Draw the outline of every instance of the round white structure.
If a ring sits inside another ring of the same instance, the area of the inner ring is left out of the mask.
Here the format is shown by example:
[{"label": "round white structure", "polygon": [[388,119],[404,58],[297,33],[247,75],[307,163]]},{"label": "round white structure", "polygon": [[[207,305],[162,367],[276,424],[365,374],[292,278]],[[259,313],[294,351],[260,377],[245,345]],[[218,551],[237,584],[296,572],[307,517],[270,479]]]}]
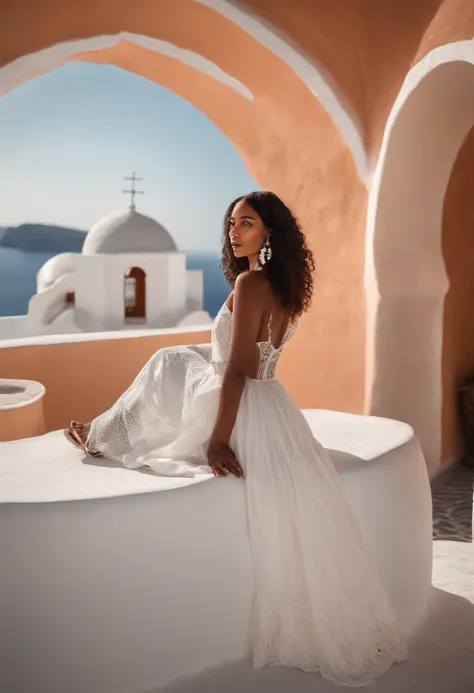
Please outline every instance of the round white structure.
[{"label": "round white structure", "polygon": [[45,430],[45,422],[43,404],[43,400],[46,390],[43,384],[36,381],[0,378],[0,442],[9,441],[43,434]]},{"label": "round white structure", "polygon": [[69,252],[56,255],[47,260],[37,273],[37,292],[40,293],[51,287],[54,283],[66,275],[74,273],[76,268],[76,262],[77,254],[75,253]]},{"label": "round white structure", "polygon": [[[156,689],[180,677],[190,676],[206,668],[248,656],[253,590],[253,572],[244,481],[234,478],[215,480],[211,475],[195,479],[162,477],[95,458],[87,458],[58,431],[45,436],[0,445],[0,542],[5,548],[2,556],[3,574],[0,583],[0,601],[6,608],[3,621],[7,639],[5,661],[11,690],[36,690],[51,693],[123,693]],[[426,466],[418,441],[409,425],[385,419],[313,410],[304,412],[316,438],[328,449],[361,528],[367,548],[404,631],[412,633],[425,614],[431,592],[432,546],[431,496]]]},{"label": "round white structure", "polygon": [[115,212],[97,222],[87,234],[82,251],[82,255],[138,253],[168,253],[177,251],[177,246],[166,228],[153,219],[137,212],[133,207],[124,212]]}]

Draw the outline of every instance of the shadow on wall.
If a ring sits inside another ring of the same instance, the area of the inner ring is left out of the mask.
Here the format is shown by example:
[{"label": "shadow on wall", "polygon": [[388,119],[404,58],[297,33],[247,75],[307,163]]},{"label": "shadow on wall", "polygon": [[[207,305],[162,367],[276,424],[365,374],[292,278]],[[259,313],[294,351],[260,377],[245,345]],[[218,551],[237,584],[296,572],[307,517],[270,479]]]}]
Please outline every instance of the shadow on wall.
[{"label": "shadow on wall", "polygon": [[446,296],[444,307],[442,373],[443,377],[442,428],[444,433],[442,457],[447,460],[457,457],[462,451],[460,434],[458,398],[457,388],[464,377],[474,371],[474,215],[473,192],[474,168],[474,127],[469,133],[462,146],[455,163],[448,186],[444,207],[443,220],[442,246],[449,282],[449,290]]}]

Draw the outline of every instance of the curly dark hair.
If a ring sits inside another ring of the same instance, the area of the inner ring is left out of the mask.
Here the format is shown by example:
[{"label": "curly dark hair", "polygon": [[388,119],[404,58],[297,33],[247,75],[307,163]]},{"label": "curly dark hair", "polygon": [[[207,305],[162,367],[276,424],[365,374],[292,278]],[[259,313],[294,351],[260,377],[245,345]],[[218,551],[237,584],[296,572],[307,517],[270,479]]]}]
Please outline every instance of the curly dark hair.
[{"label": "curly dark hair", "polygon": [[243,199],[258,214],[269,231],[272,254],[271,260],[265,265],[266,273],[272,290],[282,307],[289,311],[290,317],[297,317],[307,310],[311,303],[313,287],[312,273],[315,267],[312,253],[308,247],[300,226],[290,210],[275,193],[265,191],[257,191],[238,198],[231,203],[225,214],[222,243],[221,267],[228,283],[233,289],[237,277],[241,272],[249,270],[248,258],[236,258],[233,252],[229,235],[230,221],[234,207]]}]

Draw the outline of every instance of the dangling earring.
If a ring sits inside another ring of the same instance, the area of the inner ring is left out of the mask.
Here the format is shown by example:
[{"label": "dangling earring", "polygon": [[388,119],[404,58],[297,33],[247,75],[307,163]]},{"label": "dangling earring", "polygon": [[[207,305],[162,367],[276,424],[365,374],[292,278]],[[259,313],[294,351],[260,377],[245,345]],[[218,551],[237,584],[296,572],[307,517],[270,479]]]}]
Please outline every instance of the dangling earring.
[{"label": "dangling earring", "polygon": [[267,263],[271,260],[272,255],[272,251],[269,239],[267,238],[259,253],[259,260],[261,267]]}]

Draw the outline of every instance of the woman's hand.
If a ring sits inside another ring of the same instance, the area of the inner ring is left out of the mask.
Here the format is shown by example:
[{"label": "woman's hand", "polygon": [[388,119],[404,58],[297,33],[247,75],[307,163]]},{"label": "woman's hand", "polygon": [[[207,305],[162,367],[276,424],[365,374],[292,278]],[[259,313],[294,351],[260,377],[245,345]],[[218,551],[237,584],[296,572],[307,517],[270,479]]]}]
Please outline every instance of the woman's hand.
[{"label": "woman's hand", "polygon": [[207,455],[208,459],[208,462],[216,477],[222,476],[226,476],[230,473],[240,478],[244,476],[243,471],[238,462],[233,452],[228,444],[215,442],[210,441]]},{"label": "woman's hand", "polygon": [[242,272],[236,280],[233,294],[230,354],[222,381],[217,417],[210,438],[208,453],[209,464],[212,468],[215,476],[226,476],[230,473],[238,477],[244,477],[243,471],[228,444],[231,438],[242,396],[248,378],[254,378],[257,374],[260,361],[260,351],[257,345],[258,336],[265,308],[268,302],[268,285],[261,272],[249,272]]}]

